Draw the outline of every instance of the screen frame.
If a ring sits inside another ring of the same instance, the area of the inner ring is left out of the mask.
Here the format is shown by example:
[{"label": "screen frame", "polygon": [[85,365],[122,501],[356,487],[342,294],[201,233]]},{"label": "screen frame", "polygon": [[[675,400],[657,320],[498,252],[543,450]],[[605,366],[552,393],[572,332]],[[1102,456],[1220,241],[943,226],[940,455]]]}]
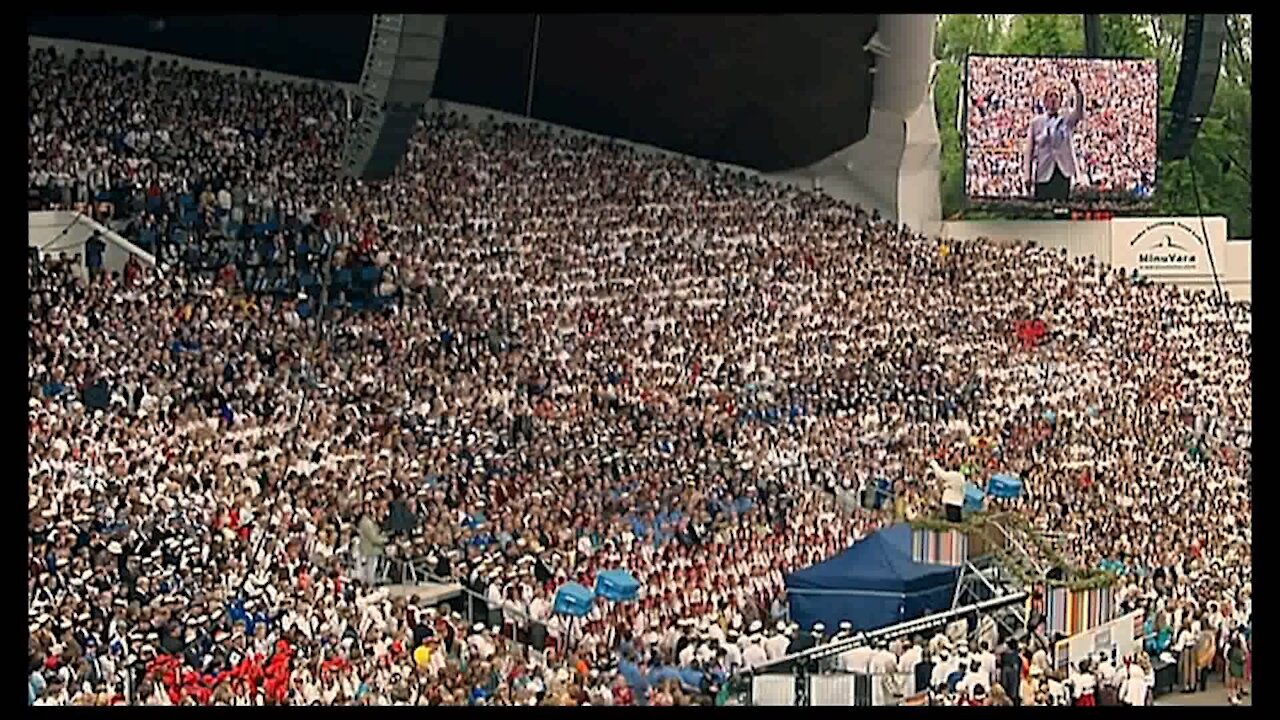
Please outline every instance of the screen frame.
[{"label": "screen frame", "polygon": [[[1036,55],[974,52],[965,54],[962,76],[961,98],[963,107],[960,116],[963,131],[961,137],[963,188],[966,206],[984,209],[1019,209],[1031,212],[1042,212],[1048,210],[1098,210],[1116,213],[1132,211],[1143,212],[1154,209],[1156,205],[1156,191],[1161,187],[1163,163],[1160,153],[1161,128],[1160,124],[1163,65],[1158,58],[1127,56],[1092,57],[1080,55]],[[1071,60],[1086,60],[1152,62],[1156,67],[1156,107],[1155,112],[1156,158],[1151,197],[1129,201],[1068,200],[1065,204],[1054,201],[1039,201],[1025,197],[985,196],[974,195],[970,192],[969,173],[970,156],[968,138],[970,62],[971,58]]]}]

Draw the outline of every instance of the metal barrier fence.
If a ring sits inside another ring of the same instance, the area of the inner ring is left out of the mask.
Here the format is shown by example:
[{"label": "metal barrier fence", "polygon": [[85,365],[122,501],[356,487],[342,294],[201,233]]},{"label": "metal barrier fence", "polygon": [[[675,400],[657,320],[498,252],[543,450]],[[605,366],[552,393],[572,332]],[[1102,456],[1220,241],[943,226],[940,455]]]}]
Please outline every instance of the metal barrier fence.
[{"label": "metal barrier fence", "polygon": [[926,688],[915,688],[915,673],[876,673],[830,672],[809,676],[809,696],[811,706],[894,706],[899,704],[904,697],[909,697]]},{"label": "metal barrier fence", "polygon": [[468,631],[479,621],[487,627],[498,626],[503,636],[522,649],[545,650],[548,635],[545,624],[532,621],[525,612],[510,607],[505,602],[495,609],[491,609],[490,599],[468,588],[457,579],[440,577],[428,570],[425,559],[410,559],[390,556],[372,559],[375,563],[374,575],[377,585],[399,584],[412,585],[426,582],[459,586],[459,594],[444,601],[454,610],[466,618]]},{"label": "metal barrier fence", "polygon": [[765,674],[752,677],[749,704],[755,706],[795,706],[799,704],[798,700],[802,699],[797,691],[797,679],[795,675],[789,674]]},{"label": "metal barrier fence", "polygon": [[846,707],[896,706],[906,697],[916,694],[914,675],[909,673],[879,673],[826,672],[810,674],[770,673],[753,676],[744,703],[755,706]]},{"label": "metal barrier fence", "polygon": [[847,651],[882,639],[887,641],[941,627],[954,620],[972,615],[994,612],[1002,608],[1022,606],[1029,594],[1022,592],[1017,592],[970,605],[930,615],[877,630],[859,634],[843,640],[829,642],[771,661],[752,670],[744,670],[739,673],[749,675],[796,665],[805,665],[812,661],[819,661],[837,656]]}]

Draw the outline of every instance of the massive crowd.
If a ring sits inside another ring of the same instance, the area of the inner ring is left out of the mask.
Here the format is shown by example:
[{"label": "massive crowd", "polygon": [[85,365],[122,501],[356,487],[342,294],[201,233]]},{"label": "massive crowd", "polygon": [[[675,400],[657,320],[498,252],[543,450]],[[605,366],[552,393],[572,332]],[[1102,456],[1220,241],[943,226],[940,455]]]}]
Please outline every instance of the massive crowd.
[{"label": "massive crowd", "polygon": [[[86,279],[61,257],[29,262],[29,645],[31,701],[41,704],[250,704],[705,704],[721,700],[729,671],[779,655],[796,640],[780,596],[784,574],[828,557],[888,521],[931,513],[940,495],[928,461],[1013,471],[1025,479],[1027,500],[1015,505],[1042,527],[1064,533],[1073,559],[1125,563],[1125,597],[1176,629],[1213,605],[1239,625],[1250,613],[1250,339],[1230,333],[1211,297],[1133,284],[1125,275],[1034,247],[928,239],[829,198],[686,161],[532,126],[429,116],[394,181],[376,187],[337,178],[346,108],[337,92],[163,66],[32,52],[29,149],[31,189],[54,205],[104,197],[123,222],[153,226],[158,268]],[[373,581],[386,555],[429,559],[435,572],[483,589],[492,611],[472,627],[456,609],[389,595]],[[598,605],[572,629],[550,610],[556,587],[622,566],[643,583],[639,602]],[[340,272],[376,265],[389,305],[360,309],[331,291]],[[853,507],[842,499],[884,477],[894,497],[882,510]],[[1050,329],[1039,346],[1024,349],[1012,324],[1035,317]],[[233,248],[184,262],[192,242]]]},{"label": "massive crowd", "polygon": [[965,124],[967,190],[974,197],[1009,199],[1031,196],[1025,164],[1028,123],[1040,112],[1045,92],[1054,88],[1061,94],[1064,114],[1075,107],[1071,79],[1078,79],[1086,104],[1084,119],[1074,131],[1078,174],[1072,180],[1073,196],[1149,198],[1154,188],[1157,163],[1157,104],[1159,96],[1158,73],[1155,62],[1058,58],[974,57],[968,59]]}]

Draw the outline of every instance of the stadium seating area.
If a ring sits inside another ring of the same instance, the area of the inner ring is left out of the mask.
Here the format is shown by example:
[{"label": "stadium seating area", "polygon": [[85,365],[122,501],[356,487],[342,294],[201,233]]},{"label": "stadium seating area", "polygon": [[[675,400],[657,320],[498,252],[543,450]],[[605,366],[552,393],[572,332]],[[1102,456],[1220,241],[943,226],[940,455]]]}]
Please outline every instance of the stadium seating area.
[{"label": "stadium seating area", "polygon": [[[1123,567],[1122,599],[1176,630],[1202,620],[1229,637],[1251,614],[1251,345],[1222,318],[1248,319],[1250,307],[1129,280],[1126,275],[1038,248],[926,238],[833,198],[540,127],[428,116],[395,180],[374,187],[338,178],[346,105],[335,90],[39,51],[30,53],[29,188],[38,208],[109,204],[113,222],[160,259],[156,269],[84,279],[56,256],[29,260],[29,699],[36,704],[715,704],[727,678],[773,636],[797,633],[784,619],[783,575],[826,558],[894,519],[932,514],[940,496],[927,463],[1021,476],[1026,494],[1005,503],[1043,529],[1062,533],[1073,562]],[[474,625],[463,605],[431,607],[378,589],[379,574],[403,572],[405,558],[421,559],[487,598]],[[638,602],[598,605],[572,628],[550,609],[556,587],[613,568],[628,568],[643,586]],[[841,499],[884,479],[893,492],[882,508],[852,507]],[[1028,345],[1014,328],[1039,319],[1046,332]]]}]

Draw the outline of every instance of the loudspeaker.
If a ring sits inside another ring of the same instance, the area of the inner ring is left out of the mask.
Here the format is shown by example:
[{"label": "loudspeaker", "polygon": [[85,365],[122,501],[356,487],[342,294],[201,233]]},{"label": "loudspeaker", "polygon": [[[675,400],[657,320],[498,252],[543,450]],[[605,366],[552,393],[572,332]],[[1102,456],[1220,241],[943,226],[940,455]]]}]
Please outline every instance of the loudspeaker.
[{"label": "loudspeaker", "polygon": [[345,156],[346,173],[367,180],[381,180],[390,177],[406,151],[410,140],[432,91],[438,67],[446,20],[446,15],[396,15],[375,15],[360,85],[361,120],[348,140]]},{"label": "loudspeaker", "polygon": [[1100,23],[1100,16],[1097,14],[1083,14],[1083,20],[1084,32],[1085,36],[1086,56],[1095,58],[1103,56],[1102,35]]},{"label": "loudspeaker", "polygon": [[1220,69],[1224,39],[1226,35],[1226,14],[1186,15],[1182,54],[1162,154],[1164,160],[1184,159],[1190,151],[1203,120],[1210,110]]}]

